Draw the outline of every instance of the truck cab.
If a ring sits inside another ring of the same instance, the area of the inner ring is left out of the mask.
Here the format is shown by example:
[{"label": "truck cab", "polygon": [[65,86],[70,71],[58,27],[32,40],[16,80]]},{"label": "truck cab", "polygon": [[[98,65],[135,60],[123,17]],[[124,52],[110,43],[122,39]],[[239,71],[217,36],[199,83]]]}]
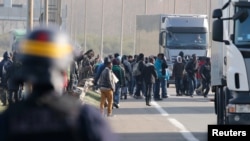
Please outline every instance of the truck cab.
[{"label": "truck cab", "polygon": [[249,29],[250,21],[250,2],[241,0],[223,0],[222,7],[221,9],[215,9],[213,12],[213,18],[215,19],[213,23],[212,36],[213,41],[217,42],[217,45],[213,45],[211,49],[211,62],[212,67],[211,72],[211,82],[212,90],[215,94],[215,112],[217,116],[217,124],[250,124],[250,27]]}]

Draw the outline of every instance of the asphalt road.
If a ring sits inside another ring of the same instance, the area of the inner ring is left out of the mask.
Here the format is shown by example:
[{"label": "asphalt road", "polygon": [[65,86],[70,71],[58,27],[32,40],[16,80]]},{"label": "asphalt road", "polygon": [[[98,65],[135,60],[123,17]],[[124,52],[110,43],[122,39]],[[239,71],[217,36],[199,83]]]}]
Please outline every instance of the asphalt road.
[{"label": "asphalt road", "polygon": [[208,125],[212,124],[216,124],[216,117],[214,113],[214,104],[211,100],[214,94],[210,93],[206,99],[202,96],[194,95],[194,97],[184,96],[176,96],[175,91],[174,85],[170,85],[168,92],[169,98],[165,99],[161,101],[152,101],[152,106],[146,106],[145,99],[135,99],[129,96],[127,100],[121,100],[119,109],[113,109],[114,117],[106,118],[112,127],[113,131],[117,133],[122,141],[207,141],[207,129]]}]

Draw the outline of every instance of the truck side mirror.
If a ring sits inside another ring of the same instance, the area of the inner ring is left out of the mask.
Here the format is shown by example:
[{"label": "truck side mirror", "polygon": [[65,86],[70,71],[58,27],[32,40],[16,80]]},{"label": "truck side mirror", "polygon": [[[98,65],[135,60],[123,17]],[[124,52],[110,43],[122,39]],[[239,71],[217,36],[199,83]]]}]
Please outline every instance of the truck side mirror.
[{"label": "truck side mirror", "polygon": [[213,22],[212,33],[212,37],[213,41],[223,42],[223,20],[219,19],[218,19]]},{"label": "truck side mirror", "polygon": [[159,40],[159,45],[162,45],[160,46],[165,47],[166,41],[166,31],[162,31],[161,33],[160,31]]}]

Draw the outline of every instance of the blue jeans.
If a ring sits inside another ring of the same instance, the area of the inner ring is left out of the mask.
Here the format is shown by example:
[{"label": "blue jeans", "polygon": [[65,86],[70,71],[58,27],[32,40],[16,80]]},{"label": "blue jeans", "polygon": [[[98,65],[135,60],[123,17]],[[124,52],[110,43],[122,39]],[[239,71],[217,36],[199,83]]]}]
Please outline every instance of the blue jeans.
[{"label": "blue jeans", "polygon": [[120,100],[121,92],[121,88],[120,84],[116,84],[115,86],[114,97],[113,96],[114,100],[114,103],[119,104]]},{"label": "blue jeans", "polygon": [[186,76],[188,77],[188,81],[189,85],[188,95],[192,96],[196,87],[196,80],[194,76],[190,75]]},{"label": "blue jeans", "polygon": [[134,76],[131,77],[131,82],[130,80],[128,85],[129,93],[131,95],[135,94],[134,93],[134,90],[136,86],[136,82]]},{"label": "blue jeans", "polygon": [[[157,79],[155,84],[154,93],[154,98],[158,98],[165,97],[167,96],[167,92],[166,85],[165,77],[160,77],[162,78]],[[161,97],[160,94],[160,87],[161,89]]]}]

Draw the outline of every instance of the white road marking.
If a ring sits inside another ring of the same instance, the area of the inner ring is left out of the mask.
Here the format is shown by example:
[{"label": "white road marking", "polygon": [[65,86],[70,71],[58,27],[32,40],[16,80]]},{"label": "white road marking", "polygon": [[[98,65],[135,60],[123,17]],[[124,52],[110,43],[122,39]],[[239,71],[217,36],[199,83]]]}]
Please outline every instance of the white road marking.
[{"label": "white road marking", "polygon": [[173,118],[170,118],[169,115],[157,102],[153,101],[150,103],[159,111],[162,116],[166,116],[167,118],[170,122],[170,123],[179,129],[179,131],[182,135],[187,141],[200,141],[196,138],[195,138],[193,134],[185,128],[185,126],[179,122],[179,121]]}]

